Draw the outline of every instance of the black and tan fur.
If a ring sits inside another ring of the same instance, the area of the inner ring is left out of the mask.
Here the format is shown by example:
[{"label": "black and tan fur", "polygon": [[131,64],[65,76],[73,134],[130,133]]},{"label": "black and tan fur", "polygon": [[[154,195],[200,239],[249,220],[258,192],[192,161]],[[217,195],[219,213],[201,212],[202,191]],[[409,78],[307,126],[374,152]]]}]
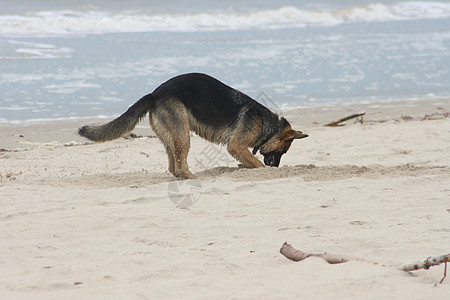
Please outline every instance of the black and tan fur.
[{"label": "black and tan fur", "polygon": [[[254,155],[259,150],[264,157],[264,164],[270,166],[278,166],[282,156],[289,148],[293,140],[308,137],[301,132],[293,130],[287,120],[279,117],[268,109],[248,96],[228,86],[208,75],[197,73],[191,73],[175,77],[162,84],[152,93],[143,97],[120,116],[109,123],[99,126],[84,126],[79,129],[79,134],[91,140],[101,142],[116,139],[131,131],[148,112],[151,126],[164,145],[169,158],[169,170],[174,176],[187,179],[193,178],[193,174],[188,170],[187,157],[190,146],[190,131],[193,131],[203,138],[214,143],[226,145],[228,152],[245,166],[249,168],[265,167]],[[253,147],[253,154],[248,150]]]}]

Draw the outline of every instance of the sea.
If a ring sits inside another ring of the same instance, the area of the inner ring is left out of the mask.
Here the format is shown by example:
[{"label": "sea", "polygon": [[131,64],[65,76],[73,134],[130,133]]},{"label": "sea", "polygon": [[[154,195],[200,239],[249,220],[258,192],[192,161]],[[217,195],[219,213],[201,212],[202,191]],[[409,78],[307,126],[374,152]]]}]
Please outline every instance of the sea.
[{"label": "sea", "polygon": [[62,120],[116,117],[142,96],[150,93],[163,82],[179,74],[194,72],[207,73],[272,107],[280,108],[296,106],[402,100],[423,100],[450,97],[450,1],[320,0],[246,0],[242,1],[198,0],[0,0],[0,125],[21,124]]}]

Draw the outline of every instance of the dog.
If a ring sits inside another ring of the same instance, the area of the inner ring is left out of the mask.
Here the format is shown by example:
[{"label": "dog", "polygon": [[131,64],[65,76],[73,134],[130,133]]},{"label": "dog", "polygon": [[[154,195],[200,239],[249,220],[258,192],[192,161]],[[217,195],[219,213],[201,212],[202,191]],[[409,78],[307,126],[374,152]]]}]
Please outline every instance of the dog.
[{"label": "dog", "polygon": [[[151,93],[141,98],[124,113],[117,118],[106,124],[99,126],[84,126],[79,129],[78,134],[95,142],[102,142],[116,139],[133,130],[137,123],[149,113],[150,125],[163,144],[167,153],[169,162],[169,170],[175,177],[186,179],[195,178],[188,168],[187,159],[190,143],[190,130],[208,141],[219,144],[226,145],[229,154],[248,168],[255,168],[267,166],[279,167],[282,155],[288,151],[294,139],[301,139],[309,136],[299,131],[293,130],[286,119],[277,115],[264,106],[245,94],[231,87],[208,75],[199,73],[190,73],[177,76],[160,85]],[[264,164],[254,156],[259,151],[264,157]],[[254,148],[251,153],[248,148]]]}]

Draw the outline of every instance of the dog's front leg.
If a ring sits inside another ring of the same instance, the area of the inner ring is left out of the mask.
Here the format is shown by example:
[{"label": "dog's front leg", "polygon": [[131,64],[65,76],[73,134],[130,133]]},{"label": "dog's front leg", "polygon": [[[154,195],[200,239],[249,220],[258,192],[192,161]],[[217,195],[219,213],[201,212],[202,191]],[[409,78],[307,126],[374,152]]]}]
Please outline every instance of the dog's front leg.
[{"label": "dog's front leg", "polygon": [[252,168],[265,167],[263,163],[256,158],[249,150],[248,147],[243,146],[235,143],[230,143],[227,149],[229,153],[246,167],[248,168]]}]

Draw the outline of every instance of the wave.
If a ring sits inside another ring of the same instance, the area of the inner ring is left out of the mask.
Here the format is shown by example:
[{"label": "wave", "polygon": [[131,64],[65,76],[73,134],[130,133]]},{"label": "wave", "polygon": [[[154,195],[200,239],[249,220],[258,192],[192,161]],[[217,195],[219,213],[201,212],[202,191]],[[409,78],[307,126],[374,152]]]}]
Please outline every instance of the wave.
[{"label": "wave", "polygon": [[246,29],[261,29],[318,26],[332,26],[344,23],[363,22],[374,22],[449,18],[450,14],[450,3],[417,1],[407,1],[391,5],[375,4],[337,9],[323,9],[309,10],[291,6],[285,6],[277,9],[257,11],[244,13],[208,13],[186,14],[170,14],[116,13],[95,10],[85,11],[66,10],[40,11],[23,15],[0,15],[0,34],[4,35],[39,34],[75,34],[121,32],[176,31],[196,31]]}]

